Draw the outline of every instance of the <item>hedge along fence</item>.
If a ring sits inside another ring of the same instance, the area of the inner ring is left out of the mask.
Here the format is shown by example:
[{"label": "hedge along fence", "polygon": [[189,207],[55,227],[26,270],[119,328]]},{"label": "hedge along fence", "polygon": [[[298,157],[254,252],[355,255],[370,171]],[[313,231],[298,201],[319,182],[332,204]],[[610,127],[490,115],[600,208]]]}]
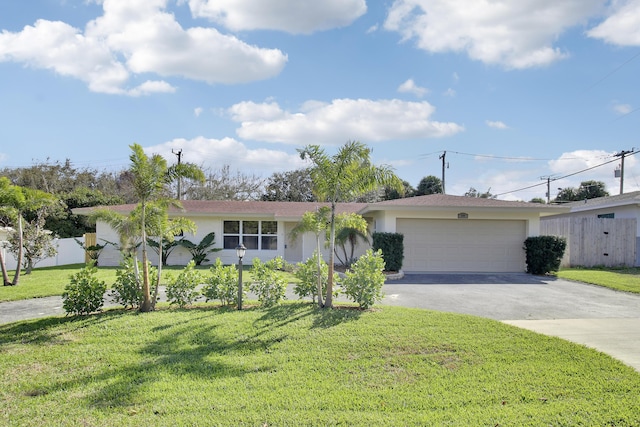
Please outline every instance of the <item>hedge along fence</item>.
[{"label": "hedge along fence", "polygon": [[567,248],[561,263],[561,267],[580,266],[588,267],[599,266],[611,267],[626,266],[634,266],[636,262],[636,219],[600,218],[591,217],[587,218],[566,217],[545,219],[541,220],[541,234],[565,237],[567,241]]},{"label": "hedge along fence", "polygon": [[385,271],[397,271],[401,270],[404,257],[404,235],[399,233],[379,232],[374,232],[372,236],[372,247],[374,252],[380,249],[382,252],[382,256],[385,262]]}]

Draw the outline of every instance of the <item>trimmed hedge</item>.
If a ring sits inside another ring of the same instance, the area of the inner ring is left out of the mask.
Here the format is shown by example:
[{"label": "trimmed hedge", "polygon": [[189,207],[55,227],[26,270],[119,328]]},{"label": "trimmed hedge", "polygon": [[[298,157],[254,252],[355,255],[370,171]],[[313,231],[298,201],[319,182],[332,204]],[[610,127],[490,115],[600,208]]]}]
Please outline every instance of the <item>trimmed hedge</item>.
[{"label": "trimmed hedge", "polygon": [[374,232],[372,236],[372,247],[374,252],[378,250],[382,250],[382,256],[385,262],[385,271],[397,271],[401,270],[404,257],[404,253],[403,234],[398,233],[378,232]]},{"label": "trimmed hedge", "polygon": [[527,273],[538,275],[543,275],[552,272],[558,271],[566,246],[566,239],[562,237],[552,236],[537,236],[527,238],[524,243],[524,247],[526,254]]}]

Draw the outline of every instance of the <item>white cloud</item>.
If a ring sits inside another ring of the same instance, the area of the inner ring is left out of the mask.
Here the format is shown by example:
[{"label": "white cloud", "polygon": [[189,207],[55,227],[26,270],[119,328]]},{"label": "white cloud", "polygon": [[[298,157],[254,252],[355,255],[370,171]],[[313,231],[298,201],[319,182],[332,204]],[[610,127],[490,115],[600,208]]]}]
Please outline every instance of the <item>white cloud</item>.
[{"label": "white cloud", "polygon": [[451,88],[448,88],[443,94],[448,97],[455,97],[457,93],[455,92],[457,91]]},{"label": "white cloud", "polygon": [[366,34],[371,34],[377,32],[379,30],[379,26],[378,24],[374,24],[367,29]]},{"label": "white cloud", "polygon": [[195,117],[199,117],[202,113],[203,112],[203,108],[201,107],[197,107],[194,109],[194,113]]},{"label": "white cloud", "polygon": [[180,138],[157,145],[144,148],[147,154],[159,154],[172,162],[175,157],[171,150],[182,149],[183,160],[205,167],[216,169],[228,164],[232,169],[243,171],[250,171],[259,175],[267,176],[276,171],[283,171],[292,170],[307,166],[306,162],[300,158],[297,153],[292,154],[282,151],[259,148],[253,149],[232,138],[212,139],[201,136],[191,139]]},{"label": "white cloud", "polygon": [[418,47],[429,52],[464,52],[474,59],[489,64],[498,64],[511,69],[521,69],[547,65],[568,55],[553,44],[559,36],[568,29],[584,22],[600,10],[603,0],[523,1],[501,1],[479,0],[471,2],[467,0],[395,0],[390,8],[384,25],[386,29],[400,33],[404,40],[415,39]]},{"label": "white cloud", "polygon": [[301,111],[295,112],[284,111],[275,103],[266,104],[244,103],[236,104],[229,109],[232,119],[242,124],[236,133],[243,139],[301,145],[311,143],[338,145],[350,140],[359,140],[366,143],[380,141],[404,139],[421,139],[450,136],[465,130],[462,126],[452,122],[440,122],[430,119],[436,109],[427,102],[407,102],[395,99],[377,101],[362,99],[335,99],[330,104],[315,102],[306,102]]},{"label": "white cloud", "polygon": [[620,0],[611,2],[611,6],[610,15],[601,23],[586,33],[588,36],[600,39],[612,44],[624,46],[640,46],[640,0]]},{"label": "white cloud", "polygon": [[348,26],[355,20],[367,12],[366,0],[260,0],[188,0],[193,16],[208,18],[234,31],[251,30],[277,30],[295,34],[309,34],[317,31]]},{"label": "white cloud", "polygon": [[621,104],[617,103],[613,105],[613,110],[617,113],[623,115],[625,115],[630,113],[634,110],[630,104]]},{"label": "white cloud", "polygon": [[500,121],[494,121],[486,120],[485,122],[487,126],[488,126],[495,129],[503,130],[508,129],[508,127],[504,122]]},{"label": "white cloud", "polygon": [[405,93],[410,93],[414,95],[419,98],[423,97],[429,92],[426,88],[416,85],[413,79],[408,79],[398,87],[398,92]]},{"label": "white cloud", "polygon": [[93,92],[139,96],[156,92],[169,93],[175,90],[169,83],[162,81],[147,81],[132,89],[128,88],[137,74],[152,73],[164,76],[179,76],[211,83],[241,83],[270,78],[280,73],[287,61],[287,56],[277,49],[265,49],[249,45],[233,36],[223,34],[212,28],[197,27],[185,29],[177,22],[174,15],[165,11],[167,0],[102,0],[104,15],[87,23],[84,32],[63,22],[39,20],[32,26],[27,26],[20,32],[3,31],[0,35],[0,61],[10,61],[27,64],[32,67],[52,70],[59,74],[79,79],[87,83]]}]

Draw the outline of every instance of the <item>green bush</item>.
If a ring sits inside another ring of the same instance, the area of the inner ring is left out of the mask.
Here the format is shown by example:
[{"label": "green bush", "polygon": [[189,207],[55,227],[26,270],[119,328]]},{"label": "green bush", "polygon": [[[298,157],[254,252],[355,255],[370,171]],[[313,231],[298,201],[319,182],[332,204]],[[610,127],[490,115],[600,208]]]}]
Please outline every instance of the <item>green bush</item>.
[{"label": "green bush", "polygon": [[238,305],[238,272],[235,265],[224,266],[218,257],[216,261],[209,271],[209,275],[205,279],[205,286],[202,293],[205,297],[207,301],[218,299],[224,305]]},{"label": "green bush", "polygon": [[171,305],[177,305],[180,307],[184,307],[193,303],[200,295],[196,288],[203,281],[199,272],[195,270],[195,261],[191,260],[178,276],[173,280],[170,281],[166,289],[167,298]]},{"label": "green bush", "polygon": [[282,270],[284,263],[283,257],[277,257],[265,263],[258,258],[254,258],[251,270],[253,281],[250,286],[250,290],[257,295],[260,304],[264,307],[271,307],[278,304],[284,299],[287,285],[287,281],[278,270]]},{"label": "green bush", "polygon": [[538,236],[527,238],[524,243],[524,248],[526,252],[526,256],[527,272],[531,274],[542,275],[552,272],[558,271],[566,246],[566,239],[562,237],[552,236]]},{"label": "green bush", "polygon": [[374,251],[382,250],[382,256],[385,262],[385,267],[387,271],[399,271],[402,267],[404,256],[403,234],[398,233],[374,232],[372,236],[372,247]]},{"label": "green bush", "polygon": [[342,287],[345,294],[362,308],[367,309],[377,302],[381,301],[383,297],[382,288],[385,281],[385,276],[383,272],[385,266],[381,250],[374,252],[370,249],[352,265],[351,270],[346,272],[346,276],[342,281]]},{"label": "green bush", "polygon": [[[314,255],[303,263],[298,263],[297,268],[294,273],[295,277],[301,281],[294,285],[293,292],[301,299],[307,297],[311,297],[315,303],[316,302],[317,292],[317,279],[318,275],[317,252],[314,252]],[[326,295],[326,288],[328,281],[328,264],[321,258],[321,277],[322,295]],[[334,297],[338,296],[340,292],[340,288],[338,286],[334,286],[333,291]],[[338,274],[334,272],[334,283],[338,283],[339,279]]]},{"label": "green bush", "polygon": [[[134,262],[133,258],[127,258],[120,264],[120,269],[116,270],[116,279],[109,294],[112,299],[117,303],[125,307],[138,308],[143,298],[141,282],[141,263],[138,261],[138,278],[136,274]],[[153,268],[149,262],[149,274],[151,282],[151,287],[154,288],[157,282],[157,269]]]},{"label": "green bush", "polygon": [[104,295],[106,291],[106,285],[104,281],[98,280],[96,276],[97,268],[95,265],[88,265],[70,276],[70,283],[66,285],[65,290],[62,295],[63,301],[63,308],[67,314],[85,315],[100,310],[104,303]]}]

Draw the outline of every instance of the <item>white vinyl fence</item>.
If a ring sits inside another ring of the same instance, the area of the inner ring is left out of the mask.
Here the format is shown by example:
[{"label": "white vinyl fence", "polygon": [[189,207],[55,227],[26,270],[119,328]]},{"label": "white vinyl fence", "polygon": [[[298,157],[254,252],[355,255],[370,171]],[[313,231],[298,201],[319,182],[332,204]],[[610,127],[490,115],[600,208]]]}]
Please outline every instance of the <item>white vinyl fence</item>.
[{"label": "white vinyl fence", "polygon": [[[70,264],[85,263],[85,250],[72,238],[66,238],[62,239],[54,239],[54,244],[57,248],[57,255],[53,257],[47,258],[40,261],[35,264],[34,268],[44,267],[66,265]],[[11,270],[15,270],[16,266],[16,260],[13,255],[5,246],[4,242],[0,241],[0,249],[3,255],[7,269]],[[84,242],[84,237],[77,238],[80,242]]]}]

